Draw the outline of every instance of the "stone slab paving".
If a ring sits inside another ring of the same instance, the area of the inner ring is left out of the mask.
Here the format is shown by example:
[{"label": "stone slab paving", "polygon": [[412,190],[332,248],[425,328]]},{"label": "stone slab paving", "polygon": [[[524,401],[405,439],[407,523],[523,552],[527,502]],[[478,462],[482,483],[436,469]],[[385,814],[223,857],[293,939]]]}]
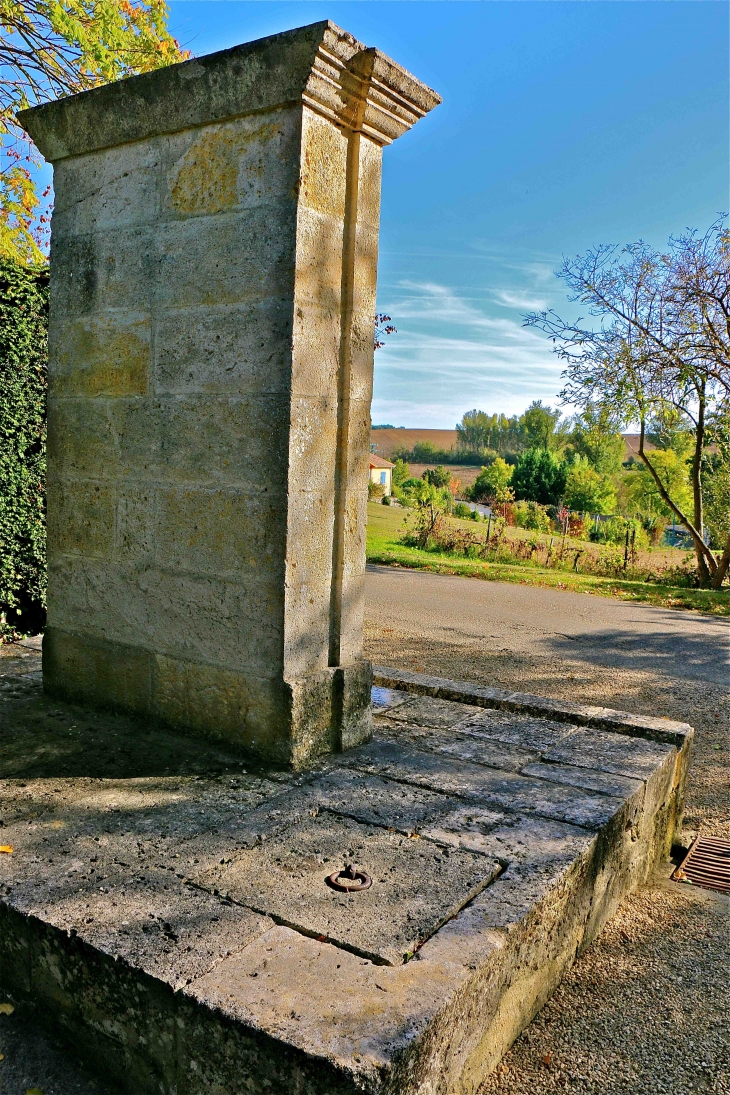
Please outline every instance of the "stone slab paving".
[{"label": "stone slab paving", "polygon": [[[453,1095],[475,1091],[628,891],[642,882],[666,854],[677,822],[692,730],[684,724],[585,710],[510,693],[507,708],[499,695],[411,674],[374,689],[375,740],[303,773],[255,770],[238,755],[115,715],[93,713],[44,697],[36,672],[7,674],[0,679],[0,841],[14,850],[0,855],[0,989],[17,1002],[32,1001],[39,1015],[63,1031],[92,1064],[131,1092],[182,1095],[295,1092],[299,1095]],[[325,877],[351,860],[372,876],[371,889],[346,895],[328,888]]]}]

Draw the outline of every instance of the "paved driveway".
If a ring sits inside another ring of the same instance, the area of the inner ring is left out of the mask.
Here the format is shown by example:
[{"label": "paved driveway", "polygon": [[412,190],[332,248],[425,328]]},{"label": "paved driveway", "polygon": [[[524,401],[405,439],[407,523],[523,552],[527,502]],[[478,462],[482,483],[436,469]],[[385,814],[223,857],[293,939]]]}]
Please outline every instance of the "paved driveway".
[{"label": "paved driveway", "polygon": [[730,620],[681,610],[654,608],[591,595],[379,566],[367,566],[367,617],[380,627],[391,627],[427,638],[472,644],[477,640],[496,650],[507,649],[516,653],[563,657],[600,665],[653,671],[672,677],[706,681],[722,686],[730,685]]}]

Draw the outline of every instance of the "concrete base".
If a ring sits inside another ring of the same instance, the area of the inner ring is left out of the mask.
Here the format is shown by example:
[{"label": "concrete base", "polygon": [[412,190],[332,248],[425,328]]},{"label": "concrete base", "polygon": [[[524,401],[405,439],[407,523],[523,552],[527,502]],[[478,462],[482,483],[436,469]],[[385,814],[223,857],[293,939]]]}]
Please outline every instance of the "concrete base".
[{"label": "concrete base", "polygon": [[[39,672],[5,677],[0,737],[2,840],[14,853],[0,855],[0,987],[67,1032],[76,1047],[130,1092],[172,1095],[327,1095],[454,1095],[475,1091],[627,892],[639,885],[668,852],[678,816],[692,730],[686,725],[575,709],[548,701],[378,670],[379,678],[400,687],[374,689],[375,739],[304,774],[247,770],[239,755],[129,722],[123,716],[94,714],[42,696]],[[372,877],[372,886],[359,893],[337,892],[325,881],[350,860]]]}]

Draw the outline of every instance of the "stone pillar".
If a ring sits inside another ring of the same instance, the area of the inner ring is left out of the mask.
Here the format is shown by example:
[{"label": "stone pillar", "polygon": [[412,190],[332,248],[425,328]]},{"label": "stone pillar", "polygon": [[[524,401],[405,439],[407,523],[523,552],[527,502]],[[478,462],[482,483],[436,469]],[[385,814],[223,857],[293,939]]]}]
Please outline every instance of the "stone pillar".
[{"label": "stone pillar", "polygon": [[362,657],[363,587],[381,151],[441,100],[393,61],[326,21],[24,111],[19,118],[54,168],[49,355],[48,623],[43,646],[44,688],[52,695],[147,716],[246,748],[275,763],[297,766],[368,739],[370,666]]}]

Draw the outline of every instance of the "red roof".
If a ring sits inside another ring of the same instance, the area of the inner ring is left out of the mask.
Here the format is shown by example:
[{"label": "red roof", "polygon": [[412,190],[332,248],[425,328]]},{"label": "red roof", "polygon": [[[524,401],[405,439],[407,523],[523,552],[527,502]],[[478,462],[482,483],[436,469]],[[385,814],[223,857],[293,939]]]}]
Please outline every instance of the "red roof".
[{"label": "red roof", "polygon": [[394,464],[372,453],[370,455],[370,468],[379,468],[386,469],[393,468]]}]

